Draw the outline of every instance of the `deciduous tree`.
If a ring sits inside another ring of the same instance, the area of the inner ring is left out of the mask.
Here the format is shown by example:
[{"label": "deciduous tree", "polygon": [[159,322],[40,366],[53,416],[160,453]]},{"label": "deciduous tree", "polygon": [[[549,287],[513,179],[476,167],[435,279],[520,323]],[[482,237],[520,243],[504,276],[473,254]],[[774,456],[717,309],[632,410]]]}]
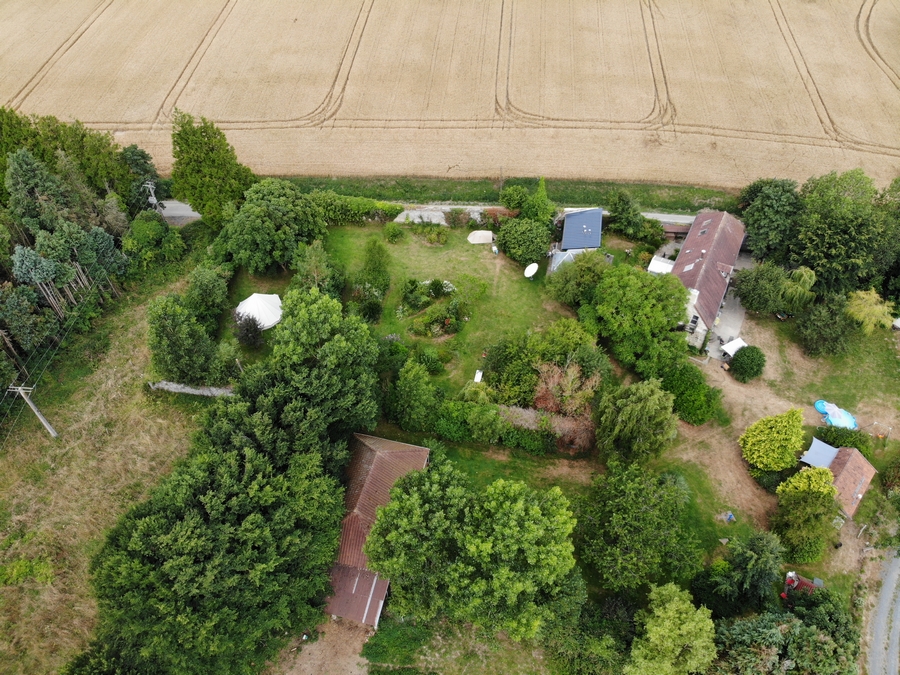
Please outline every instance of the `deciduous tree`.
[{"label": "deciduous tree", "polygon": [[784,266],[790,262],[790,254],[796,238],[799,219],[803,209],[803,203],[797,190],[797,183],[791,180],[781,179],[759,179],[743,190],[741,194],[741,201],[746,204],[743,214],[747,232],[747,246],[756,260],[770,262],[776,265]]},{"label": "deciduous tree", "polygon": [[814,357],[844,354],[849,348],[854,335],[858,333],[855,323],[846,312],[847,302],[846,296],[838,294],[829,294],[821,298],[819,302],[811,305],[797,316],[797,333],[799,341],[805,352]]},{"label": "deciduous tree", "polygon": [[393,416],[404,430],[411,431],[426,431],[431,429],[434,417],[438,409],[439,401],[436,388],[432,383],[425,367],[413,359],[409,359],[401,370],[392,395],[391,405]]},{"label": "deciduous tree", "polygon": [[730,364],[730,371],[736,380],[740,382],[745,383],[761,375],[765,367],[766,361],[765,355],[759,347],[753,346],[745,346],[738,350],[735,354]]},{"label": "deciduous tree", "polygon": [[181,298],[173,294],[151,301],[147,311],[147,317],[149,329],[148,343],[151,353],[151,364],[163,379],[189,384],[209,384],[209,374],[215,354],[215,347],[209,336],[190,310],[185,307]]},{"label": "deciduous tree", "polygon": [[672,411],[674,395],[662,389],[659,380],[648,380],[610,391],[597,403],[596,434],[598,448],[608,456],[618,456],[626,462],[642,462],[659,455],[677,434],[677,418]]},{"label": "deciduous tree", "polygon": [[649,582],[689,576],[699,567],[699,552],[696,540],[691,532],[682,527],[681,520],[690,497],[686,488],[672,475],[659,476],[636,464],[625,467],[612,462],[607,473],[597,478],[583,503],[579,519],[579,535],[583,542],[583,558],[595,568],[602,588],[614,591],[637,588]]},{"label": "deciduous tree", "polygon": [[734,291],[744,308],[750,311],[764,314],[777,312],[785,309],[785,301],[784,297],[785,287],[788,277],[783,269],[770,261],[766,261],[753,268],[739,270],[735,273],[733,281]]},{"label": "deciduous tree", "polygon": [[678,588],[675,584],[670,583],[663,586],[652,586],[650,593],[650,603],[641,635],[633,643],[630,661],[624,668],[625,675],[686,675],[705,672],[717,655],[714,640],[715,628],[708,608],[694,608],[689,593]]},{"label": "deciduous tree", "polygon": [[846,312],[852,319],[859,323],[862,331],[865,335],[870,335],[876,327],[890,328],[893,322],[894,303],[882,299],[872,287],[871,289],[851,292],[848,297]]},{"label": "deciduous tree", "polygon": [[523,218],[508,220],[504,222],[497,237],[497,244],[500,249],[513,260],[522,265],[538,262],[545,258],[550,246],[550,235],[548,227],[540,221]]}]

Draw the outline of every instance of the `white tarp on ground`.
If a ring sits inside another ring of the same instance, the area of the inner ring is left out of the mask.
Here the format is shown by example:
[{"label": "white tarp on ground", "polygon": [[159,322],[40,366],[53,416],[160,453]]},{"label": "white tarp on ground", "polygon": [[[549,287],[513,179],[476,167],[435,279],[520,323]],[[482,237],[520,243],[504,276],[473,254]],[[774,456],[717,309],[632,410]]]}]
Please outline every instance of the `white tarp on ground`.
[{"label": "white tarp on ground", "polygon": [[654,255],[648,267],[648,272],[652,274],[664,274],[671,273],[674,267],[675,261],[660,256]]},{"label": "white tarp on ground", "polygon": [[726,353],[732,357],[742,348],[748,346],[747,343],[740,338],[738,338],[722,346],[722,351]]},{"label": "white tarp on ground", "polygon": [[277,324],[281,319],[282,313],[280,297],[276,294],[263,294],[255,293],[237,305],[236,312],[242,315],[248,315],[254,317],[260,324],[263,330],[269,329]]},{"label": "white tarp on ground", "polygon": [[474,230],[467,237],[468,242],[472,244],[489,244],[493,243],[494,237],[494,233],[489,230]]}]

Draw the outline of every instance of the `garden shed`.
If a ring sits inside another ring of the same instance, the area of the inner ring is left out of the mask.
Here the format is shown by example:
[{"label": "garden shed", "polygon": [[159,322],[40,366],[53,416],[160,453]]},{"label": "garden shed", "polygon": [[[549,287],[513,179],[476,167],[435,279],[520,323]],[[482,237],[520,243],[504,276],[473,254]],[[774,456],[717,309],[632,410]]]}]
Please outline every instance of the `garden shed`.
[{"label": "garden shed", "polygon": [[799,460],[810,466],[827,468],[833,473],[833,484],[837,491],[837,499],[847,517],[852,518],[877,471],[857,448],[835,448],[814,437],[810,448]]},{"label": "garden shed", "polygon": [[430,449],[362,434],[354,434],[351,444],[352,459],[347,471],[347,487],[345,495],[346,516],[343,521],[337,562],[331,570],[331,576],[334,595],[327,599],[327,613],[377,628],[390,581],[367,569],[367,559],[363,547],[376,517],[376,509],[388,502],[390,489],[398,479],[411,471],[423,469],[427,463]]}]

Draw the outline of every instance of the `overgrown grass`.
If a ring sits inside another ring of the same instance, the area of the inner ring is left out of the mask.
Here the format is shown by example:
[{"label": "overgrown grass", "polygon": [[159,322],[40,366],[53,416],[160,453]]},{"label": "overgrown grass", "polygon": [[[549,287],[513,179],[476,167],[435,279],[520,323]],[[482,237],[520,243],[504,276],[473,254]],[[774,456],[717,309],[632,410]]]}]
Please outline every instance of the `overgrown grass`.
[{"label": "overgrown grass", "polygon": [[[498,203],[501,186],[522,185],[533,191],[539,178],[509,178],[504,181],[484,179],[462,179],[371,177],[356,178],[288,177],[306,192],[316,189],[333,191],[339,194],[365,196],[375,199],[411,203],[447,202],[466,203]],[[549,198],[562,206],[579,206],[604,205],[612,191],[622,189],[629,193],[644,210],[693,213],[703,208],[713,208],[733,211],[737,208],[736,194],[727,191],[686,186],[547,179],[546,184]]]},{"label": "overgrown grass", "polygon": [[433,638],[433,630],[427,626],[409,621],[401,622],[386,613],[379,622],[378,631],[363,645],[362,656],[373,663],[400,666],[411,666],[417,662],[417,652]]},{"label": "overgrown grass", "polygon": [[[493,255],[489,246],[469,244],[466,239],[468,230],[449,230],[447,245],[431,246],[411,234],[398,244],[389,245],[391,287],[385,300],[382,320],[373,328],[379,337],[397,332],[408,342],[421,342],[449,350],[453,357],[443,381],[457,388],[473,378],[476,370],[481,367],[481,355],[485,349],[505,336],[543,327],[555,320],[571,314],[561,305],[550,300],[542,290],[546,264],[542,262],[540,272],[530,281],[523,276],[523,268],[502,255]],[[410,319],[398,320],[394,313],[402,301],[401,286],[403,280],[409,278],[420,280],[439,278],[457,283],[463,274],[473,276],[487,283],[486,293],[470,307],[470,319],[456,336],[435,339],[415,338],[405,331]],[[381,237],[380,228],[341,227],[330,230],[327,245],[328,252],[351,273],[361,267],[363,247],[370,236]]]},{"label": "overgrown grass", "polygon": [[548,675],[552,672],[542,653],[533,642],[514,642],[502,636],[492,636],[486,631],[469,626],[441,624],[432,641],[424,647],[418,666],[421,671],[439,673],[443,675],[469,675],[477,673],[494,673],[506,675]]}]

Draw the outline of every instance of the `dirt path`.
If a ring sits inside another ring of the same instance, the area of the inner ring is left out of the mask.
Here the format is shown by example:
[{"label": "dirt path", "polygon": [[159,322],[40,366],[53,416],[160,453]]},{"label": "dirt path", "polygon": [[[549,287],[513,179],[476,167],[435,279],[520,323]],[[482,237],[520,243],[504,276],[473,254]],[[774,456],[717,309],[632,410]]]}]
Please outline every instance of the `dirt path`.
[{"label": "dirt path", "polygon": [[268,671],[270,675],[366,675],[368,661],[359,654],[370,633],[366,626],[342,620],[328,622],[318,627],[320,635],[317,641],[300,647],[301,641],[295,640],[282,654],[280,661]]}]

